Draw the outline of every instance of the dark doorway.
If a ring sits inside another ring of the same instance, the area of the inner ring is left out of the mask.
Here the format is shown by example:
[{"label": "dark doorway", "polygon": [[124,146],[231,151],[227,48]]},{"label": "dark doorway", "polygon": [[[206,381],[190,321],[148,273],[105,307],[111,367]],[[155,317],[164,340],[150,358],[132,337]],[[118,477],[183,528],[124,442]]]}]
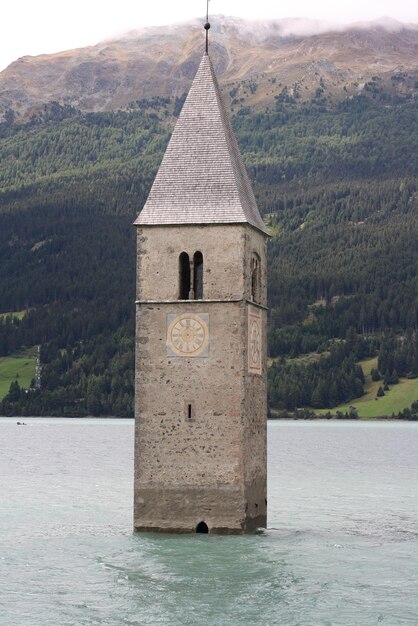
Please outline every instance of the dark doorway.
[{"label": "dark doorway", "polygon": [[196,533],[206,533],[206,535],[209,531],[207,524],[203,521],[202,521],[200,522],[199,522],[196,528]]}]

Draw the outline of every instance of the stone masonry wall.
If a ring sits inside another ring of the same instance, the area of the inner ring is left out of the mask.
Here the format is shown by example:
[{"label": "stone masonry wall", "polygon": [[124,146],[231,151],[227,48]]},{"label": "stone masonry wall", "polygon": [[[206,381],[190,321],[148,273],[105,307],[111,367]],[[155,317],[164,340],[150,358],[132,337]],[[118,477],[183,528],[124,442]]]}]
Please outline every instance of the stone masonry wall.
[{"label": "stone masonry wall", "polygon": [[[266,443],[265,356],[261,375],[248,375],[248,299],[251,293],[251,281],[248,277],[250,251],[256,251],[265,267],[265,237],[248,225],[220,226],[161,227],[141,228],[138,233],[138,282],[136,374],[135,495],[134,526],[142,530],[193,531],[200,521],[205,521],[211,531],[240,532],[265,524]],[[174,356],[167,351],[168,316],[187,314],[208,316],[209,340],[207,352],[200,356]],[[204,300],[178,300],[178,256],[184,250],[192,257],[196,250],[202,251],[204,262]],[[265,269],[263,269],[261,299],[265,302]],[[262,312],[263,338],[265,344],[265,307],[259,307]]]},{"label": "stone masonry wall", "polygon": [[202,252],[204,263],[204,299],[241,299],[244,289],[244,276],[243,265],[246,228],[246,225],[221,225],[144,227],[138,230],[138,255],[137,300],[177,300],[179,293],[179,256],[182,251],[187,252],[191,259],[196,251]]}]

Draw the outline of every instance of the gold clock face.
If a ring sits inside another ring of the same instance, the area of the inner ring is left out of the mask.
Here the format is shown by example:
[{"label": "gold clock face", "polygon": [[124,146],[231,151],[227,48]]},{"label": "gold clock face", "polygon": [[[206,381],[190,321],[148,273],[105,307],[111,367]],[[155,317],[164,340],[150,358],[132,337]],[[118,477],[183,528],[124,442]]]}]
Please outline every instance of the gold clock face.
[{"label": "gold clock face", "polygon": [[261,311],[251,305],[248,310],[248,369],[250,373],[257,374],[262,374],[262,324]]},{"label": "gold clock face", "polygon": [[260,332],[259,323],[257,319],[252,319],[251,323],[250,336],[250,359],[252,367],[259,367],[260,361]]},{"label": "gold clock face", "polygon": [[198,315],[188,314],[184,314],[179,316],[169,316],[167,334],[167,347],[169,355],[184,356],[207,356],[207,352],[209,336],[208,326],[206,318],[207,314]]}]

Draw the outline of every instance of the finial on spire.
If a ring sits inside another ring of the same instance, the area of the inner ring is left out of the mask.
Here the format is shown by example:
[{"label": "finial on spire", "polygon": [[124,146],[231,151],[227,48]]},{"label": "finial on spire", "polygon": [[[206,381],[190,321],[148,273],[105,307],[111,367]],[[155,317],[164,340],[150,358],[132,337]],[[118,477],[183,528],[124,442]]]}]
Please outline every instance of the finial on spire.
[{"label": "finial on spire", "polygon": [[210,25],[208,16],[209,6],[209,1],[211,0],[207,0],[207,7],[206,22],[204,26],[204,28],[206,31],[206,54],[208,54],[208,32],[210,28]]}]

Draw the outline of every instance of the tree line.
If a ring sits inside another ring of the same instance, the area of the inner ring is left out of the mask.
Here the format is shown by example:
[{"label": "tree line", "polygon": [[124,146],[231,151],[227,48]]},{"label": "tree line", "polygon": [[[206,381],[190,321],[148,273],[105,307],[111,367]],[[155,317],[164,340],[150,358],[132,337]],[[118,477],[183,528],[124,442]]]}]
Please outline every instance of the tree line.
[{"label": "tree line", "polygon": [[[269,354],[273,361],[269,376],[269,396],[272,407],[326,406],[360,396],[364,380],[355,359],[379,354],[379,371],[384,378],[387,370],[402,376],[415,371],[415,359],[409,347],[418,327],[418,209],[417,143],[418,129],[418,102],[384,103],[355,99],[326,108],[279,104],[277,111],[255,112],[248,108],[232,120],[259,204],[272,234],[269,244]],[[135,236],[132,223],[147,196],[181,101],[164,99],[135,103],[126,111],[84,114],[53,104],[40,115],[19,128],[10,119],[0,127],[0,312],[26,310],[24,318],[0,317],[0,355],[7,356],[23,347],[42,345],[42,389],[26,393],[15,385],[0,407],[6,414],[132,414],[135,258]],[[313,352],[323,355],[312,361],[297,357]]]}]

